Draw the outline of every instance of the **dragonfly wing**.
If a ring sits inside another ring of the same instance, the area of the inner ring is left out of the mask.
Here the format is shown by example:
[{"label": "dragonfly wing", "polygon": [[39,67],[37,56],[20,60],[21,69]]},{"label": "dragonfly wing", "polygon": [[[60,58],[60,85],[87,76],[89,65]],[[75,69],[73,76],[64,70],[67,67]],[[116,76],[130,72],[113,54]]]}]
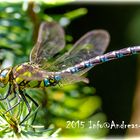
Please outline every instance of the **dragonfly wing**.
[{"label": "dragonfly wing", "polygon": [[61,50],[63,49],[65,45],[64,32],[60,25],[55,22],[44,22],[40,25],[38,37],[37,40],[37,42],[33,48],[30,55],[30,61],[36,64],[39,64],[40,66],[44,66],[47,60],[48,61],[50,59]]},{"label": "dragonfly wing", "polygon": [[78,76],[79,75],[73,75],[69,73],[63,73],[65,74],[61,74],[62,79],[61,79],[60,83],[64,85],[73,84],[73,83],[82,82],[89,83],[89,80],[87,78]]},{"label": "dragonfly wing", "polygon": [[[70,50],[66,53],[57,59],[56,60],[52,66],[52,70],[53,68],[54,70],[53,66],[55,66],[58,70],[62,70],[75,65],[83,61],[89,60],[90,59],[96,56],[100,55],[104,53],[109,43],[110,37],[108,32],[104,30],[94,30],[89,32],[79,39],[72,48],[71,50]],[[88,71],[89,69],[85,70]]]}]

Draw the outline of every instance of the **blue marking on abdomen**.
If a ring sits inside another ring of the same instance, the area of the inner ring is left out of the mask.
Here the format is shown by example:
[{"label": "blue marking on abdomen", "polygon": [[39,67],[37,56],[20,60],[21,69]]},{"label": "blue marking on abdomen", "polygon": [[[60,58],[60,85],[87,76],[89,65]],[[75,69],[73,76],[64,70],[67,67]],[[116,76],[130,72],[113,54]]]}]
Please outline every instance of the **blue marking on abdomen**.
[{"label": "blue marking on abdomen", "polygon": [[50,83],[48,79],[44,79],[44,85],[46,86],[50,85]]},{"label": "blue marking on abdomen", "polygon": [[55,75],[54,77],[56,81],[60,81],[61,80],[61,76],[59,75]]},{"label": "blue marking on abdomen", "polygon": [[103,62],[107,62],[109,60],[105,57],[100,57],[100,61]]},{"label": "blue marking on abdomen", "polygon": [[123,56],[123,54],[121,53],[116,53],[116,57],[118,58],[122,58]]},{"label": "blue marking on abdomen", "polygon": [[94,65],[89,62],[88,62],[83,65],[87,68],[93,67],[92,66]]},{"label": "blue marking on abdomen", "polygon": [[77,67],[74,67],[70,69],[71,73],[74,73],[79,71]]},{"label": "blue marking on abdomen", "polygon": [[134,48],[130,48],[132,54],[137,54],[136,50]]}]

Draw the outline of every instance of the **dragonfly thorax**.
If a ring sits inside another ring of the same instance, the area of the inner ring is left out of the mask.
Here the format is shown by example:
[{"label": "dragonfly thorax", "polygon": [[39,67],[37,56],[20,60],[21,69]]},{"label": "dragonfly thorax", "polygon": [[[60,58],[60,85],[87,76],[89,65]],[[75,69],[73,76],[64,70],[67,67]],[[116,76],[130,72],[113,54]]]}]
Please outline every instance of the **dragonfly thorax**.
[{"label": "dragonfly thorax", "polygon": [[42,88],[50,86],[54,86],[58,84],[61,80],[61,75],[53,73],[51,73],[47,72],[40,68],[36,65],[31,63],[24,63],[22,64],[17,66],[13,68],[13,78],[14,84],[15,82],[17,86],[18,85],[20,89],[29,88]]},{"label": "dragonfly thorax", "polygon": [[6,68],[2,70],[0,70],[0,87],[5,87],[9,81],[10,76],[12,69],[13,68]]}]

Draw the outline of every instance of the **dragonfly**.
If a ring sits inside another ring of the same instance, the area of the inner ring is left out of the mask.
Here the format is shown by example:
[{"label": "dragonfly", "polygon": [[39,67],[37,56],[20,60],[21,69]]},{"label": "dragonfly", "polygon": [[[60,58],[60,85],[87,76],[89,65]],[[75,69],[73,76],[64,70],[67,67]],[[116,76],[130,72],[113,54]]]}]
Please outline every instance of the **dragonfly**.
[{"label": "dragonfly", "polygon": [[38,108],[38,103],[26,93],[26,88],[46,88],[50,86],[55,86],[61,84],[63,85],[70,84],[82,81],[82,82],[89,83],[88,79],[82,76],[85,73],[95,66],[111,60],[116,59],[135,54],[140,53],[140,46],[129,47],[115,51],[110,52],[105,54],[102,54],[105,52],[110,41],[110,37],[109,33],[105,30],[101,29],[93,30],[88,32],[77,41],[70,50],[66,52],[62,55],[57,55],[65,46],[65,38],[64,31],[60,25],[56,21],[49,22],[45,21],[40,24],[37,40],[30,54],[29,62],[22,63],[14,67],[10,67],[0,70],[0,87],[3,88],[8,85],[7,93],[0,100],[6,100],[9,96],[13,95],[19,99],[17,103],[13,106],[8,109],[7,112],[11,110],[15,107],[22,101],[24,102],[27,107],[28,111],[27,115],[23,119],[20,123],[20,125],[26,120],[32,111],[29,102],[30,99]]}]

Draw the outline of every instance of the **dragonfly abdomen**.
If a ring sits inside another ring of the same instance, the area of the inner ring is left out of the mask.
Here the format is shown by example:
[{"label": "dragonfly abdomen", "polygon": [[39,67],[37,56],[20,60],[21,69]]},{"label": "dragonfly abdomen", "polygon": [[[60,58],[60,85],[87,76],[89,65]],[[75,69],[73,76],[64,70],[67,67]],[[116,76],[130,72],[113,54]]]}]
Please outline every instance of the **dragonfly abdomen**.
[{"label": "dragonfly abdomen", "polygon": [[123,57],[135,54],[140,53],[140,46],[136,46],[138,47],[131,47],[122,49],[117,51],[113,51],[100,56],[95,57],[90,59],[86,61],[84,61],[78,64],[73,67],[70,67],[62,71],[64,73],[66,72],[71,73],[73,74],[85,69],[94,67],[95,66],[102,63],[110,61],[114,59],[118,59]]},{"label": "dragonfly abdomen", "polygon": [[89,60],[91,64],[93,64],[94,67],[95,65],[110,61],[112,60],[121,58],[127,56],[139,53],[140,51],[140,46],[136,46],[138,47],[131,47],[122,49],[115,51],[110,52],[100,56],[98,56],[94,58]]}]

